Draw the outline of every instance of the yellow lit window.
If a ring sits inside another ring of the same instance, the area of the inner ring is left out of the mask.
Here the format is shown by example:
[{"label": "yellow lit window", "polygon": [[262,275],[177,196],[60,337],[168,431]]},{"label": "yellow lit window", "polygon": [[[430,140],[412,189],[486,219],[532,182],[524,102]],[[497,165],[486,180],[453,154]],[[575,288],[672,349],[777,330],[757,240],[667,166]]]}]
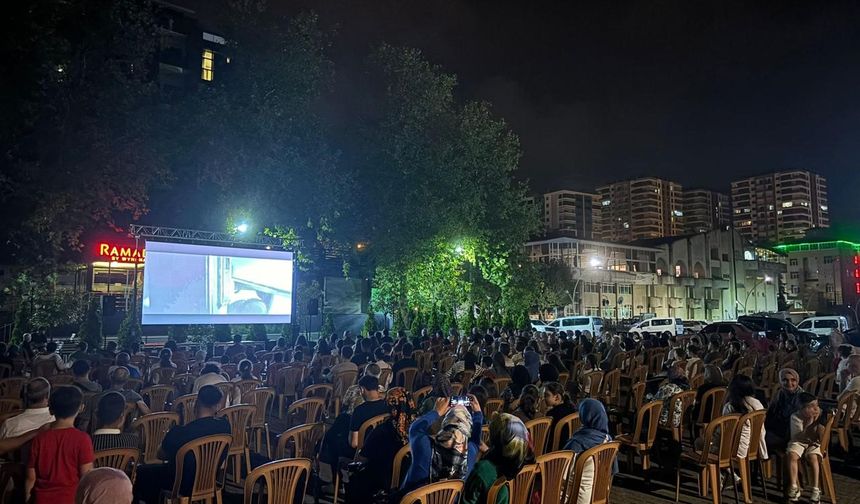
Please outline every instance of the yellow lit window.
[{"label": "yellow lit window", "polygon": [[201,79],[207,81],[212,81],[214,76],[214,52],[208,49],[204,49],[202,57],[201,70]]}]

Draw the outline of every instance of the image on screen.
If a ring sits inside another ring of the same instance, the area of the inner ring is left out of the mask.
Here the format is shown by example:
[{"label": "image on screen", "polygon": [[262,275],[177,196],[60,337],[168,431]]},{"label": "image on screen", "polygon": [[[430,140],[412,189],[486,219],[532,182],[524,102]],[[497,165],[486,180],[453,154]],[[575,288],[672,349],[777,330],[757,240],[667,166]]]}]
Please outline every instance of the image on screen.
[{"label": "image on screen", "polygon": [[147,242],[142,307],[142,324],[188,324],[291,323],[293,270],[294,265],[292,253],[287,252],[154,242]]}]

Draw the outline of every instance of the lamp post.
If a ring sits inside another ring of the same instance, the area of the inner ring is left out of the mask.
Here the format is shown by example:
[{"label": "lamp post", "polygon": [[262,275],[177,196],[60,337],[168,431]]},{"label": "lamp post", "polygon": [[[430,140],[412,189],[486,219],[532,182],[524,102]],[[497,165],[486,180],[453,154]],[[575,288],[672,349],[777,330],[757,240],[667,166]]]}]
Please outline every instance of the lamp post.
[{"label": "lamp post", "polygon": [[773,278],[766,274],[764,277],[756,282],[748,293],[743,304],[744,314],[747,315],[748,313],[747,307],[747,303],[750,297],[762,283],[772,283]]}]

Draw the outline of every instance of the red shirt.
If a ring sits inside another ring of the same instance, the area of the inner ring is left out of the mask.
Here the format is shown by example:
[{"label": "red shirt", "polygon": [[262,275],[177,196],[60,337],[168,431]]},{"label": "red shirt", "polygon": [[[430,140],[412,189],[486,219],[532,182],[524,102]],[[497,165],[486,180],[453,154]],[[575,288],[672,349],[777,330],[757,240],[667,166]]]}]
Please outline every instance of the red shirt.
[{"label": "red shirt", "polygon": [[87,434],[74,428],[47,430],[38,434],[32,441],[28,467],[35,469],[36,477],[34,492],[36,504],[74,504],[76,491],[80,477],[80,466],[94,461],[94,453],[91,439]]}]

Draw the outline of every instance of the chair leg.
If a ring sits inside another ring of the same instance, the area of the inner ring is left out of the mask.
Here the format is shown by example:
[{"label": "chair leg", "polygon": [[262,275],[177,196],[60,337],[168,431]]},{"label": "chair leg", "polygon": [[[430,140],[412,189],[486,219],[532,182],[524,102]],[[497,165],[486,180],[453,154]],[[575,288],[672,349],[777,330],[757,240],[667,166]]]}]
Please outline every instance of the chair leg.
[{"label": "chair leg", "polygon": [[721,502],[722,490],[719,484],[719,470],[717,465],[711,464],[708,468],[708,474],[710,481],[711,490],[712,494],[712,500],[713,504],[720,504]]},{"label": "chair leg", "polygon": [[340,472],[339,463],[336,463],[333,468],[335,470],[333,490],[332,504],[338,504],[338,498],[340,482]]},{"label": "chair leg", "polygon": [[766,501],[768,500],[766,476],[766,471],[765,467],[770,465],[765,463],[767,461],[759,459],[759,473],[761,480],[762,488],[765,500]]},{"label": "chair leg", "polygon": [[832,504],[836,504],[837,501],[831,467],[829,462],[829,458],[825,457],[820,459],[821,461],[820,468],[821,466],[821,478],[826,492]]},{"label": "chair leg", "polygon": [[265,435],[265,441],[267,453],[268,458],[271,459],[272,458],[271,451],[271,443],[269,427],[268,422],[264,423]]},{"label": "chair leg", "polygon": [[739,497],[738,486],[739,485],[735,484],[734,477],[735,473],[734,469],[734,465],[730,460],[730,474],[728,478],[729,484],[731,484],[734,490],[736,504],[739,504],[740,500]]},{"label": "chair leg", "polygon": [[738,468],[740,475],[744,499],[744,503],[749,504],[752,502],[751,493],[750,470],[748,459],[740,459],[738,462]]},{"label": "chair leg", "polygon": [[677,503],[679,502],[680,488],[680,472],[681,474],[680,464],[676,469],[676,481],[675,502]]}]

